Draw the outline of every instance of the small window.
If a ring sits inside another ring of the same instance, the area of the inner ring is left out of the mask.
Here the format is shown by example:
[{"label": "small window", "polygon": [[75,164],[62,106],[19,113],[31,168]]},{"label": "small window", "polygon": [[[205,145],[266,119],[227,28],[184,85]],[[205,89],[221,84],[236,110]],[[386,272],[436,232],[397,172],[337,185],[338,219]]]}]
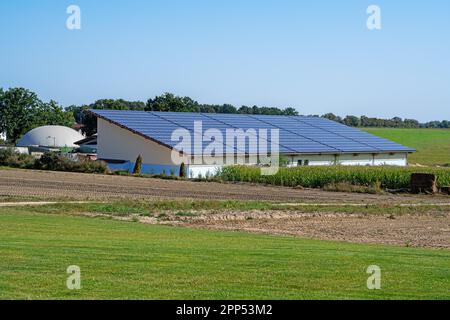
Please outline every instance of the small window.
[{"label": "small window", "polygon": [[305,166],[309,166],[309,160],[305,160],[304,163]]},{"label": "small window", "polygon": [[303,164],[303,160],[298,160],[297,162],[297,166],[302,166]]}]

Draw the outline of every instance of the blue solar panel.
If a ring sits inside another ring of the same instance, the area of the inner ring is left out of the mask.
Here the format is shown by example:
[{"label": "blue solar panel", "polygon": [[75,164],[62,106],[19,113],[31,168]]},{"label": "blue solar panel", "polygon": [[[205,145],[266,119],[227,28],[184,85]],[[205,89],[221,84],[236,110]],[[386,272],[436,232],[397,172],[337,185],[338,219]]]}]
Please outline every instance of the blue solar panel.
[{"label": "blue solar panel", "polygon": [[[249,147],[248,138],[243,146],[229,145],[225,139],[227,129],[240,129],[249,133],[249,137],[258,138],[260,131],[264,129],[268,130],[267,143],[269,152],[271,140],[270,129],[279,129],[279,152],[291,154],[314,153],[371,153],[394,152],[414,152],[415,150],[385,139],[380,138],[363,131],[337,123],[327,119],[315,117],[295,116],[246,115],[228,114],[155,112],[110,110],[89,110],[94,114],[115,124],[140,135],[172,148],[177,145],[179,141],[172,141],[172,133],[177,129],[185,129],[194,137],[195,132],[194,123],[201,120],[201,130],[205,137],[202,146],[203,150],[213,140],[222,143],[224,152],[240,152],[253,153],[258,151]],[[223,140],[204,134],[209,129],[216,129],[222,134]],[[247,131],[252,128],[256,131]]]}]

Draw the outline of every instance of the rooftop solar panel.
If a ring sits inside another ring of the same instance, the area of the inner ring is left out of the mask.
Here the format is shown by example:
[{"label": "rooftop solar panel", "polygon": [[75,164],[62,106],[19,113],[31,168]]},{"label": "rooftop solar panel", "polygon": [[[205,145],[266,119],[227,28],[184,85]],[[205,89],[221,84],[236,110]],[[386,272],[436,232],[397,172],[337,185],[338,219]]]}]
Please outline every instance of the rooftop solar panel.
[{"label": "rooftop solar panel", "polygon": [[[221,132],[224,140],[226,131],[230,129],[240,129],[251,133],[252,138],[254,133],[248,129],[254,129],[258,136],[260,128],[268,130],[267,143],[269,151],[271,142],[270,129],[279,129],[279,152],[288,154],[319,153],[372,153],[395,152],[414,152],[415,150],[385,139],[380,138],[363,131],[337,123],[327,119],[315,117],[226,114],[198,113],[154,112],[110,110],[89,110],[95,115],[142,136],[150,139],[173,149],[179,141],[172,141],[172,132],[179,128],[186,129],[193,137],[196,132],[194,126],[194,121],[201,121],[203,134],[209,129],[216,129]],[[217,137],[210,137],[206,135],[202,145],[203,149],[214,139],[224,144],[224,150],[251,153],[256,150],[251,149],[247,138],[244,146],[228,145],[227,141],[217,140]]]}]

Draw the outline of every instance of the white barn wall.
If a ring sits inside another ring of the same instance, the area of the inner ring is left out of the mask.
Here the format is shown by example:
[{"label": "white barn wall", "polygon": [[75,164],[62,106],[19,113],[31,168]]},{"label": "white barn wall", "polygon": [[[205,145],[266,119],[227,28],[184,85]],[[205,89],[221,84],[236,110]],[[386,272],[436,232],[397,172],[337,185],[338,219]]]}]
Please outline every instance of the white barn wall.
[{"label": "white barn wall", "polygon": [[212,176],[219,171],[222,166],[218,165],[189,165],[187,168],[187,176],[190,178],[196,178],[200,176],[202,177],[211,176]]},{"label": "white barn wall", "polygon": [[373,158],[373,154],[342,154],[344,155],[339,155],[338,159],[338,163],[339,165],[348,166],[370,166],[374,164]]},{"label": "white barn wall", "polygon": [[98,158],[102,159],[135,161],[138,156],[141,155],[145,164],[166,165],[173,165],[171,157],[171,149],[161,145],[113,124],[112,124],[105,120],[98,118],[98,136],[97,140],[98,152]]},{"label": "white barn wall", "polygon": [[305,155],[287,156],[291,161],[290,166],[297,166],[298,160],[302,160],[304,164],[307,159],[310,166],[329,166],[333,165],[356,166],[380,166],[384,165],[393,166],[408,166],[407,153],[395,153],[393,154],[341,154],[336,156],[334,155]]},{"label": "white barn wall", "polygon": [[408,154],[404,153],[402,154],[379,154],[375,155],[375,159],[374,164],[376,166],[381,166],[385,165],[394,166],[407,166],[408,164]]},{"label": "white barn wall", "polygon": [[299,159],[300,161],[301,159],[304,164],[305,159],[309,161],[309,165],[314,166],[330,166],[335,164],[335,156],[326,154],[324,155],[315,155],[309,154],[311,155],[302,155],[288,156],[288,157],[291,161],[291,165],[289,166],[294,166],[295,168],[298,164]]}]

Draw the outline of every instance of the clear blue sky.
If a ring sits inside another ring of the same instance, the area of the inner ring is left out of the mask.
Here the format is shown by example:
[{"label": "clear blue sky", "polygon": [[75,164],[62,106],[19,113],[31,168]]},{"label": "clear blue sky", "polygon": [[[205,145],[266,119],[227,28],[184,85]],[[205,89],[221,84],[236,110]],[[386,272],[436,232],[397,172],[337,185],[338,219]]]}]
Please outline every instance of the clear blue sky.
[{"label": "clear blue sky", "polygon": [[[322,114],[327,112],[384,117],[398,116],[416,118],[422,121],[450,119],[450,1],[360,0],[275,1],[253,0],[242,1],[130,0],[37,0],[0,1],[0,87],[21,86],[34,90],[44,101],[53,98],[64,105],[89,103],[101,98],[121,98],[133,100],[144,100],[167,91],[189,96],[203,103],[230,103],[236,105],[260,105],[297,108],[302,114]],[[372,4],[380,5],[382,12],[382,31],[369,31],[366,27],[366,8]],[[80,5],[82,30],[71,31],[66,28],[66,8],[71,4]]]}]

